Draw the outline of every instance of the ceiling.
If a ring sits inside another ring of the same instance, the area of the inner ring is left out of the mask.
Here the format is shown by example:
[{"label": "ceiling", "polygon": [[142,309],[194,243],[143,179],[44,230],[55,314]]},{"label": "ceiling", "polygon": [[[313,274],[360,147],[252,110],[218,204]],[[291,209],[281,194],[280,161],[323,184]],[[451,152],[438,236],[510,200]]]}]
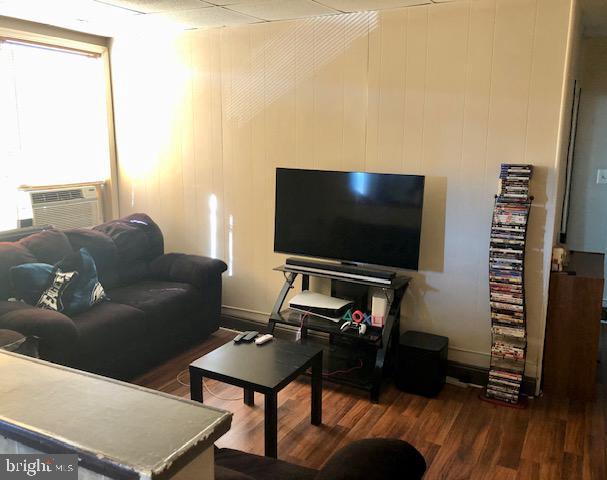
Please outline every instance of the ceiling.
[{"label": "ceiling", "polygon": [[[111,37],[126,31],[130,32],[152,28],[193,29],[256,23],[354,12],[378,10],[453,1],[459,0],[0,0],[0,15]],[[580,0],[586,33],[590,36],[607,36],[607,0]]]},{"label": "ceiling", "polygon": [[181,29],[193,29],[256,23],[354,12],[378,10],[459,0],[0,0],[0,15],[37,22],[99,35],[114,36],[122,32],[143,29],[147,27],[163,27]]}]

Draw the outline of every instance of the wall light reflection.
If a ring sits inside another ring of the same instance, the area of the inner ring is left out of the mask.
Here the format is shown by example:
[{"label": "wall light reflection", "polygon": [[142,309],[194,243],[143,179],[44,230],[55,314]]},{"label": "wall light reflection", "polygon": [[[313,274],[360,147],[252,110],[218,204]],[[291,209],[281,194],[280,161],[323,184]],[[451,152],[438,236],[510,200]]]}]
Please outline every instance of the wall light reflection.
[{"label": "wall light reflection", "polygon": [[217,212],[218,202],[217,197],[214,193],[209,196],[209,212],[210,234],[210,258],[217,258]]},{"label": "wall light reflection", "polygon": [[233,244],[234,244],[233,240],[234,220],[233,215],[229,215],[228,238],[228,276],[233,276]]},{"label": "wall light reflection", "polygon": [[[253,51],[247,63],[253,66],[246,74],[235,75],[231,80],[232,86],[230,99],[226,106],[226,117],[241,123],[245,124],[273,103],[311,78],[326,65],[338,57],[358,39],[367,37],[370,32],[378,27],[379,17],[377,12],[362,12],[340,15],[329,15],[298,20],[294,27],[276,35],[268,36],[269,40],[263,42]],[[298,45],[306,47],[297,50]],[[262,69],[256,66],[264,65]]]}]

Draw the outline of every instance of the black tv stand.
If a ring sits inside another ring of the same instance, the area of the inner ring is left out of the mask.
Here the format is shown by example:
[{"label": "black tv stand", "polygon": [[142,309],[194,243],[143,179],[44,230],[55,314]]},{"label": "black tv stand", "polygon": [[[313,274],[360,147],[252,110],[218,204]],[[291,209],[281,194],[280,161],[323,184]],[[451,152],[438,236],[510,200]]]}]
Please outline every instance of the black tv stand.
[{"label": "black tv stand", "polygon": [[[287,264],[273,269],[284,273],[285,280],[270,316],[268,328],[269,333],[273,333],[276,323],[301,328],[301,342],[319,341],[308,336],[309,330],[328,334],[328,342],[324,342],[323,368],[325,380],[348,385],[368,391],[373,402],[378,402],[382,380],[391,364],[395,353],[400,331],[400,313],[402,299],[410,281],[410,277],[393,273],[392,278],[385,284],[385,279],[363,278],[345,278],[341,272],[328,270],[303,271],[299,265]],[[305,290],[309,289],[309,277],[327,278],[331,280],[333,293],[341,285],[345,284],[367,290],[372,287],[381,288],[389,299],[384,328],[370,327],[364,336],[353,330],[340,331],[344,320],[335,323],[327,319],[295,311],[288,308],[283,309],[283,305],[289,291],[293,288],[298,275],[302,276],[301,289]]]}]

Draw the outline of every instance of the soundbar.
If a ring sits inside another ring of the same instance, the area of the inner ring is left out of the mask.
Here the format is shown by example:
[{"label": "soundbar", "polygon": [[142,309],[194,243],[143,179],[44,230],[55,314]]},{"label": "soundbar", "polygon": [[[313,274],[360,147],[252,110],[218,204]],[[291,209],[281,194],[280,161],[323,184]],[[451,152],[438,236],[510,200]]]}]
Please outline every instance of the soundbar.
[{"label": "soundbar", "polygon": [[397,273],[391,271],[368,269],[355,266],[308,260],[293,257],[289,257],[286,261],[287,266],[292,269],[304,272],[306,271],[316,273],[330,272],[331,274],[347,278],[360,280],[387,285],[391,284]]}]

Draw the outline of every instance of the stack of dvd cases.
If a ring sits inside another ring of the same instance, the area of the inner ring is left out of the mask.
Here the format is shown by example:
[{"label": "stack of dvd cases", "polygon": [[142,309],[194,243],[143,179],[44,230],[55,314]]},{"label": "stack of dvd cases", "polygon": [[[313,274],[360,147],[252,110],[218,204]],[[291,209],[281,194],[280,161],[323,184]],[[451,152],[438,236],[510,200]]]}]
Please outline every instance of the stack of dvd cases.
[{"label": "stack of dvd cases", "polygon": [[491,363],[486,394],[488,398],[514,404],[518,403],[524,370],[527,341],[526,328],[524,286],[524,262],[526,235],[530,207],[532,199],[529,195],[529,183],[532,173],[532,165],[502,164],[499,187],[495,202],[490,241],[489,267],[492,345],[491,352]]}]

